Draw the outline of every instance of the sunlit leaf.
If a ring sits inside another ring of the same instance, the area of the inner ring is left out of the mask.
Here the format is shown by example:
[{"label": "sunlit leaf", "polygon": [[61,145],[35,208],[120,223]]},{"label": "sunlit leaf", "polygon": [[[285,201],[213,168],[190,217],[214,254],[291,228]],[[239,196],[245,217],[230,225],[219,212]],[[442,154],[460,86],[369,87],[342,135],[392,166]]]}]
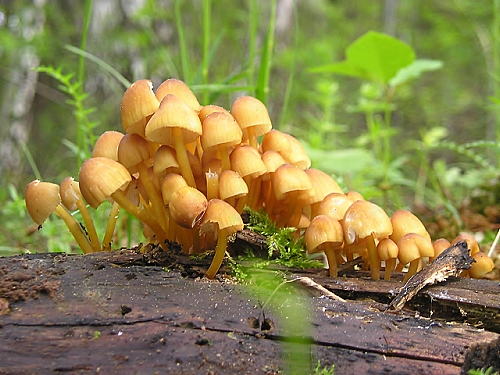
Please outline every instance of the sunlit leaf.
[{"label": "sunlit leaf", "polygon": [[443,62],[438,60],[422,59],[418,59],[406,67],[400,69],[397,73],[388,83],[392,86],[397,86],[419,77],[423,73],[427,71],[433,71],[439,69],[443,66]]}]

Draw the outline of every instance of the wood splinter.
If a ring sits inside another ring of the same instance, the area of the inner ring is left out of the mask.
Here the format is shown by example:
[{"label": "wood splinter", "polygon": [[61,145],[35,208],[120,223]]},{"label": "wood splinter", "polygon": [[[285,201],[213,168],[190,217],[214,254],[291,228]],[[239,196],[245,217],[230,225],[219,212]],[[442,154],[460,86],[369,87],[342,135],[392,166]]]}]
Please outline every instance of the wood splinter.
[{"label": "wood splinter", "polygon": [[412,298],[425,286],[444,281],[451,276],[458,276],[463,270],[468,270],[475,261],[471,255],[466,241],[459,241],[454,245],[443,251],[433,262],[411,277],[401,289],[398,295],[392,300],[387,309],[401,310],[408,301]]}]

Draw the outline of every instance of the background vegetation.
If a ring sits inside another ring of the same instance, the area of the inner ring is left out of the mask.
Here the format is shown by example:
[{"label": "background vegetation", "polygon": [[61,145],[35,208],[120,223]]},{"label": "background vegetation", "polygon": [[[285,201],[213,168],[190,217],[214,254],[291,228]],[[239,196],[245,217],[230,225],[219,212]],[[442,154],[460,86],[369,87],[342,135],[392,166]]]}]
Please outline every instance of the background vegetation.
[{"label": "background vegetation", "polygon": [[[192,87],[202,104],[217,104],[229,108],[234,98],[243,93],[259,96],[268,106],[275,128],[292,133],[306,145],[315,166],[332,174],[346,190],[356,190],[383,206],[389,213],[399,208],[409,208],[423,219],[433,235],[453,237],[462,229],[484,234],[489,242],[500,221],[498,191],[500,123],[500,1],[456,0],[355,1],[345,0],[226,0],[210,1],[182,0],[80,1],[15,0],[0,3],[0,248],[3,255],[23,251],[68,251],[74,246],[56,220],[47,222],[43,231],[36,233],[24,209],[23,196],[25,184],[37,177],[57,183],[67,176],[77,176],[81,160],[87,156],[96,137],[106,130],[121,130],[119,107],[126,82],[148,77],[156,86],[170,76],[182,79]],[[404,41],[415,50],[417,57],[442,61],[442,69],[426,73],[388,93],[385,85],[312,69],[344,60],[346,47],[370,30],[383,32]],[[389,159],[376,152],[382,138],[389,141]],[[388,108],[391,115],[391,128],[384,127]]]}]

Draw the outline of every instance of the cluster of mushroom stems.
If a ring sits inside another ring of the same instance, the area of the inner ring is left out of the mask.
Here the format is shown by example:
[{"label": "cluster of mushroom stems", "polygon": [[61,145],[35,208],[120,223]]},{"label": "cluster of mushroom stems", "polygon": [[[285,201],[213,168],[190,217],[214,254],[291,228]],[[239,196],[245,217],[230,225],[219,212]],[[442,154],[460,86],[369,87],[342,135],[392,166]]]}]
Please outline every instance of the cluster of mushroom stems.
[{"label": "cluster of mushroom stems", "polygon": [[[307,253],[324,252],[328,262],[330,276],[337,277],[337,264],[362,256],[374,280],[380,279],[381,263],[385,264],[384,279],[390,280],[392,272],[406,270],[406,280],[453,243],[461,239],[466,240],[476,261],[468,273],[471,277],[480,277],[493,269],[493,262],[480,249],[472,236],[460,236],[450,243],[444,239],[433,241],[421,221],[408,210],[399,210],[390,216],[378,205],[366,200],[357,192],[344,192],[330,175],[311,167],[311,162],[304,148],[296,138],[273,128],[266,106],[253,96],[240,96],[233,103],[230,111],[216,105],[200,105],[195,95],[183,81],[171,78],[164,81],[155,91],[150,80],[138,80],[125,91],[121,104],[121,121],[124,132],[106,131],[97,140],[91,157],[81,165],[78,181],[69,176],[59,184],[35,180],[27,185],[25,196],[28,213],[39,226],[53,213],[63,219],[84,253],[110,250],[119,211],[124,209],[143,223],[143,234],[149,241],[163,245],[167,240],[181,243],[184,252],[193,254],[215,249],[215,256],[205,276],[213,278],[221,266],[228,242],[244,226],[241,216],[243,209],[263,210],[279,227],[294,227],[298,236],[304,236]],[[106,200],[112,205],[102,242],[98,236],[87,205],[96,210]],[[79,209],[84,223],[80,226],[71,213]]]}]

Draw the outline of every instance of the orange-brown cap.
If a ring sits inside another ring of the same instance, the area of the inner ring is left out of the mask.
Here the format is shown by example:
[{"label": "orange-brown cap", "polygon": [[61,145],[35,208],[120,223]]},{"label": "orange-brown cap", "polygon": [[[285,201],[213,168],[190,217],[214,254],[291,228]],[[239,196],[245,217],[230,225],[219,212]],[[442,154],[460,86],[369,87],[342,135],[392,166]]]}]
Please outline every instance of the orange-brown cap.
[{"label": "orange-brown cap", "polygon": [[416,233],[425,237],[431,240],[431,238],[427,230],[419,218],[409,211],[402,209],[395,211],[391,217],[391,221],[393,228],[393,232],[390,237],[393,241],[397,243],[405,234],[410,233]]},{"label": "orange-brown cap", "polygon": [[202,133],[202,127],[198,116],[195,111],[190,108],[179,98],[171,94],[167,94],[163,99],[158,109],[148,122],[145,131],[146,138],[151,141],[172,146],[176,143],[173,130],[174,128],[181,129],[184,143],[186,144],[195,141]]},{"label": "orange-brown cap", "polygon": [[60,191],[59,185],[48,182],[43,182],[39,180],[34,180],[28,184],[25,190],[25,201],[28,213],[36,224],[41,225],[54,211],[61,202]]},{"label": "orange-brown cap", "polygon": [[311,254],[325,250],[328,245],[331,248],[339,248],[342,244],[344,240],[343,232],[341,224],[336,220],[329,216],[325,215],[318,215],[312,219],[304,234],[304,238],[307,251]]},{"label": "orange-brown cap", "polygon": [[123,96],[120,108],[121,111],[122,125],[126,133],[143,135],[144,137],[146,124],[148,119],[158,108],[160,103],[153,92],[152,82],[149,80],[143,79],[135,82],[126,90]]},{"label": "orange-brown cap", "polygon": [[121,164],[111,159],[102,157],[97,157],[86,160],[82,165],[79,174],[79,183],[81,192],[86,201],[91,207],[96,208],[105,200],[118,190],[124,190],[131,181],[132,178],[128,170]]},{"label": "orange-brown cap", "polygon": [[200,219],[207,208],[207,198],[198,190],[189,186],[183,186],[172,193],[169,205],[171,216],[179,226],[190,229],[193,228]]},{"label": "orange-brown cap", "polygon": [[161,102],[166,95],[170,94],[174,95],[180,99],[190,108],[197,113],[200,112],[201,106],[198,101],[196,97],[189,87],[183,81],[173,78],[171,78],[164,81],[156,90],[155,94],[157,99]]},{"label": "orange-brown cap", "polygon": [[345,213],[343,221],[344,236],[347,244],[351,245],[359,239],[363,239],[371,235],[376,238],[388,237],[392,232],[392,227],[390,219],[383,209],[379,206],[371,202],[362,200],[358,200],[349,207]]},{"label": "orange-brown cap", "polygon": [[97,140],[94,146],[92,157],[96,157],[100,156],[103,157],[107,157],[116,161],[118,160],[118,147],[120,142],[124,135],[122,133],[115,131],[105,131]]}]

